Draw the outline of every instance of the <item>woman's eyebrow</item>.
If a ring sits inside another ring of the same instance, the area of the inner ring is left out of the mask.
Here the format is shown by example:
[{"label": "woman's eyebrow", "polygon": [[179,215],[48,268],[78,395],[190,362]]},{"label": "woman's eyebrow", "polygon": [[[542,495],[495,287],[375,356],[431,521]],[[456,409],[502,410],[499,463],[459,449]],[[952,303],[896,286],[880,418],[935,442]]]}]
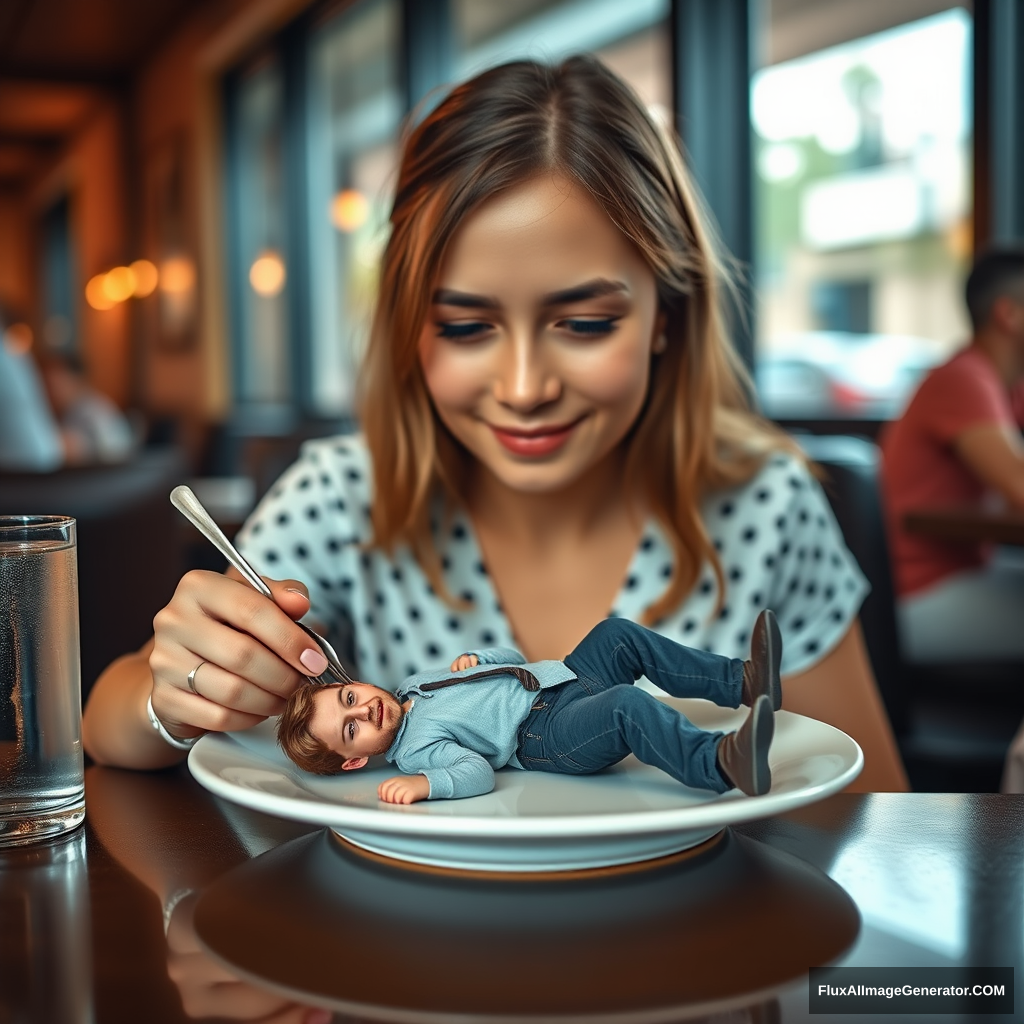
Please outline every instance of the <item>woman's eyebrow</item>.
[{"label": "woman's eyebrow", "polygon": [[570,288],[550,293],[545,296],[542,301],[544,306],[555,306],[573,303],[622,292],[629,292],[626,283],[599,278]]},{"label": "woman's eyebrow", "polygon": [[[568,304],[587,300],[611,294],[629,292],[626,283],[599,278],[572,287],[546,294],[541,301],[543,306],[548,307]],[[433,296],[433,303],[471,309],[499,309],[501,305],[497,298],[462,292],[451,289],[438,289]]]},{"label": "woman's eyebrow", "polygon": [[433,296],[433,303],[436,304],[475,309],[500,309],[500,304],[496,298],[461,292],[449,289],[438,289]]}]

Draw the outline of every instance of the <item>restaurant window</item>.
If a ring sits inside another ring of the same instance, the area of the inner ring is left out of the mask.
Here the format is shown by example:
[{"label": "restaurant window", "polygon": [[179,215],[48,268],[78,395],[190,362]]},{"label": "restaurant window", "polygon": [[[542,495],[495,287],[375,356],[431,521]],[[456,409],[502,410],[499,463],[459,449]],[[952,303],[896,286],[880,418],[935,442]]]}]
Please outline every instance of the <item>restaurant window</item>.
[{"label": "restaurant window", "polygon": [[353,411],[356,375],[368,334],[381,252],[386,241],[400,125],[404,110],[399,71],[400,8],[396,0],[365,0],[316,26],[311,41],[309,63],[308,172],[311,324],[310,385],[312,411],[321,416],[347,416]]},{"label": "restaurant window", "polygon": [[668,27],[670,0],[561,0],[454,0],[453,8],[456,39],[456,75],[460,80],[504,61],[527,58],[553,62],[575,53],[593,52],[632,85],[648,107],[668,122],[671,105],[671,39]]},{"label": "restaurant window", "polygon": [[756,378],[765,413],[778,418],[888,418],[897,415],[923,373],[946,356],[970,334],[961,294],[971,255],[971,16],[961,7],[939,10],[917,21],[893,25],[900,15],[890,2],[868,0],[860,5],[836,4],[836,18],[824,21],[820,3],[813,12],[792,3],[772,3],[765,42],[765,63],[752,78],[751,107],[754,135]]},{"label": "restaurant window", "polygon": [[289,287],[287,221],[285,208],[284,100],[282,68],[276,56],[263,56],[232,78],[228,89],[230,174],[229,203],[229,243],[232,253],[232,310],[234,319],[236,400],[243,405],[286,405],[291,401],[293,380],[287,295]]},{"label": "restaurant window", "polygon": [[43,342],[48,350],[67,355],[78,354],[79,345],[76,311],[79,291],[76,285],[77,277],[71,226],[70,199],[65,194],[43,213],[41,220],[42,293],[41,297]]}]

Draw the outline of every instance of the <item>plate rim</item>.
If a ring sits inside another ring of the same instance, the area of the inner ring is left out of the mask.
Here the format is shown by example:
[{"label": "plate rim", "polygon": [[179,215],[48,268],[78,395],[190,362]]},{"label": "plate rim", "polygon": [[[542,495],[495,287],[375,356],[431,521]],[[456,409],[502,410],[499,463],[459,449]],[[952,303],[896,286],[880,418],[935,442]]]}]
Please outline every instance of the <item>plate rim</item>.
[{"label": "plate rim", "polygon": [[472,836],[481,839],[576,839],[587,836],[650,833],[734,824],[780,814],[821,800],[844,788],[860,774],[864,763],[863,751],[853,738],[832,725],[782,710],[776,713],[812,724],[853,759],[832,778],[785,793],[768,793],[758,797],[732,796],[680,808],[528,817],[499,817],[483,815],[448,816],[411,813],[382,813],[379,807],[357,807],[324,800],[311,793],[308,799],[267,793],[231,783],[203,762],[230,744],[252,768],[262,764],[293,781],[301,777],[299,770],[267,759],[234,739],[231,733],[207,733],[188,753],[189,771],[204,788],[236,804],[288,819],[316,824],[339,831],[347,828],[380,834],[399,833],[407,835]]}]

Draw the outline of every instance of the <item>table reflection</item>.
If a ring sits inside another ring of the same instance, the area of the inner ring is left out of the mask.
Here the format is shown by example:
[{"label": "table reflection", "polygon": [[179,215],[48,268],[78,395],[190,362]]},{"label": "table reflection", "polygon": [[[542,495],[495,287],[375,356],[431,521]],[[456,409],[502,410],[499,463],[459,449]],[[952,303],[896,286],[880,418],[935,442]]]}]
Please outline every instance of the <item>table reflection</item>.
[{"label": "table reflection", "polygon": [[90,1019],[92,1002],[91,920],[85,830],[80,828],[70,834],[50,842],[0,851],[0,1020],[76,1024]]}]

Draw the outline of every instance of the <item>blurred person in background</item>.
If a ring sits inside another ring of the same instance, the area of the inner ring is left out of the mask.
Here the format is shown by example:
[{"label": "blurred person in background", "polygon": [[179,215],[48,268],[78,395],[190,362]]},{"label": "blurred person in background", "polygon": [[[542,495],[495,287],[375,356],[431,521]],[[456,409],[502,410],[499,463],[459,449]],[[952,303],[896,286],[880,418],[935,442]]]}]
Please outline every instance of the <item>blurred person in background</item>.
[{"label": "blurred person in background", "polygon": [[14,316],[0,304],[0,470],[46,472],[59,468],[65,459],[60,431],[47,400],[37,367],[31,355],[32,334],[26,322],[16,322]]},{"label": "blurred person in background", "polygon": [[40,360],[43,382],[52,408],[57,418],[64,447],[66,465],[83,465],[120,462],[129,458],[134,451],[136,440],[130,422],[112,401],[89,384],[80,362],[75,356],[47,351]]},{"label": "blurred person in background", "polygon": [[895,575],[901,643],[909,660],[980,659],[1024,660],[1024,570],[1018,551],[995,551],[991,545],[947,542],[909,534],[902,526],[905,515],[915,508],[974,504],[993,499],[1024,509],[1024,444],[1021,437],[1020,406],[1014,400],[1024,382],[1024,248],[993,248],[978,257],[966,283],[966,301],[974,332],[968,345],[925,377],[900,419],[892,423],[882,439],[882,482]]}]

